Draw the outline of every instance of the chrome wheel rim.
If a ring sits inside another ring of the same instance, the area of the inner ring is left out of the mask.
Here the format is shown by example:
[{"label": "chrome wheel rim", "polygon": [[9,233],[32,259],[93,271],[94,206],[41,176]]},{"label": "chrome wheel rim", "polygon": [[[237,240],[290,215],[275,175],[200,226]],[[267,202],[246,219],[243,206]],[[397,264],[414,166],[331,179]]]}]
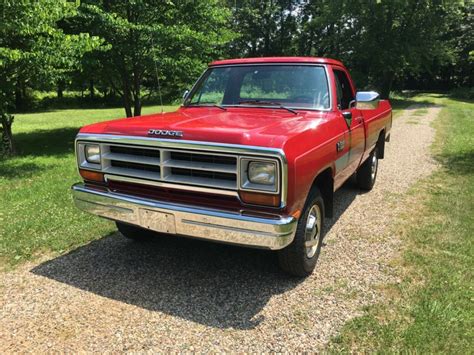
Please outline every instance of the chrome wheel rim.
[{"label": "chrome wheel rim", "polygon": [[371,166],[371,177],[372,181],[374,181],[377,173],[378,161],[377,157],[375,151],[372,157]]},{"label": "chrome wheel rim", "polygon": [[316,253],[321,232],[321,208],[316,204],[311,207],[306,221],[305,232],[305,246],[306,254],[308,258],[312,258]]}]

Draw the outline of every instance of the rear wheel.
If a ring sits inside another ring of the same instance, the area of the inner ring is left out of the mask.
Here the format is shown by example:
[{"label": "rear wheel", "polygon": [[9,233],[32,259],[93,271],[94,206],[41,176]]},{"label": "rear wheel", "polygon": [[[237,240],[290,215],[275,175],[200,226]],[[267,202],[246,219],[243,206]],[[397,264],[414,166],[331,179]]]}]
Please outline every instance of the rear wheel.
[{"label": "rear wheel", "polygon": [[123,236],[129,239],[131,239],[135,241],[145,241],[150,239],[159,235],[159,234],[150,230],[131,225],[120,222],[115,222],[118,230]]},{"label": "rear wheel", "polygon": [[309,195],[302,214],[298,222],[297,230],[293,242],[285,248],[279,251],[278,254],[280,267],[286,272],[294,276],[303,277],[309,276],[314,270],[320,254],[324,232],[324,202],[319,189],[313,188]]},{"label": "rear wheel", "polygon": [[357,172],[357,182],[359,187],[364,190],[369,191],[373,188],[376,180],[378,168],[378,151],[377,146],[372,152],[369,157],[359,168]]}]

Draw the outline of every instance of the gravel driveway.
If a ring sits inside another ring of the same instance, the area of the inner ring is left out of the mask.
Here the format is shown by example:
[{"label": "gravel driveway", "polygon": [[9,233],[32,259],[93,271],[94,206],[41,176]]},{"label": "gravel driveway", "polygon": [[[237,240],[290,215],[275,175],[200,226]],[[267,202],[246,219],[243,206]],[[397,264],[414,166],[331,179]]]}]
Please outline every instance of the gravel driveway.
[{"label": "gravel driveway", "polygon": [[316,273],[305,281],[296,281],[278,273],[276,257],[272,253],[183,239],[167,238],[140,244],[128,241],[117,233],[103,238],[62,256],[36,264],[26,264],[14,271],[0,273],[0,352],[24,351],[164,351],[179,350],[212,351],[307,351],[320,349],[349,319],[360,314],[362,307],[380,300],[377,285],[397,280],[387,262],[396,255],[400,245],[398,237],[390,234],[390,228],[403,206],[403,193],[415,182],[431,173],[436,166],[428,154],[434,131],[429,125],[441,108],[431,106],[423,116],[413,114],[419,106],[411,106],[394,121],[391,140],[386,149],[386,159],[381,161],[378,179],[373,192],[361,194],[350,181],[336,193],[336,217],[330,220],[330,227]]}]

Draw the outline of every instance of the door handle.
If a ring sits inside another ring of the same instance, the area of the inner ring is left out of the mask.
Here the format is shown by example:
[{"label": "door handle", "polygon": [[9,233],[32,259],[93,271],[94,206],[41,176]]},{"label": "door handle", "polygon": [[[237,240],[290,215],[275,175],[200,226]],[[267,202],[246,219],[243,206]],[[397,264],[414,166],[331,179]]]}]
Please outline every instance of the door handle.
[{"label": "door handle", "polygon": [[345,141],[344,139],[342,140],[337,142],[336,145],[337,152],[339,152],[343,150],[345,146]]}]

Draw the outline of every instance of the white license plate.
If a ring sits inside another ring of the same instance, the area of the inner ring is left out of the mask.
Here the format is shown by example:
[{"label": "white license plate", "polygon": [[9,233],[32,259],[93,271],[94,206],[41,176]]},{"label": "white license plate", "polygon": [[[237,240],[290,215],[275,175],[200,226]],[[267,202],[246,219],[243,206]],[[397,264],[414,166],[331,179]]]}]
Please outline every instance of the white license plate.
[{"label": "white license plate", "polygon": [[148,229],[158,232],[176,234],[175,221],[174,215],[155,211],[146,209],[139,209],[139,217],[141,226]]}]

